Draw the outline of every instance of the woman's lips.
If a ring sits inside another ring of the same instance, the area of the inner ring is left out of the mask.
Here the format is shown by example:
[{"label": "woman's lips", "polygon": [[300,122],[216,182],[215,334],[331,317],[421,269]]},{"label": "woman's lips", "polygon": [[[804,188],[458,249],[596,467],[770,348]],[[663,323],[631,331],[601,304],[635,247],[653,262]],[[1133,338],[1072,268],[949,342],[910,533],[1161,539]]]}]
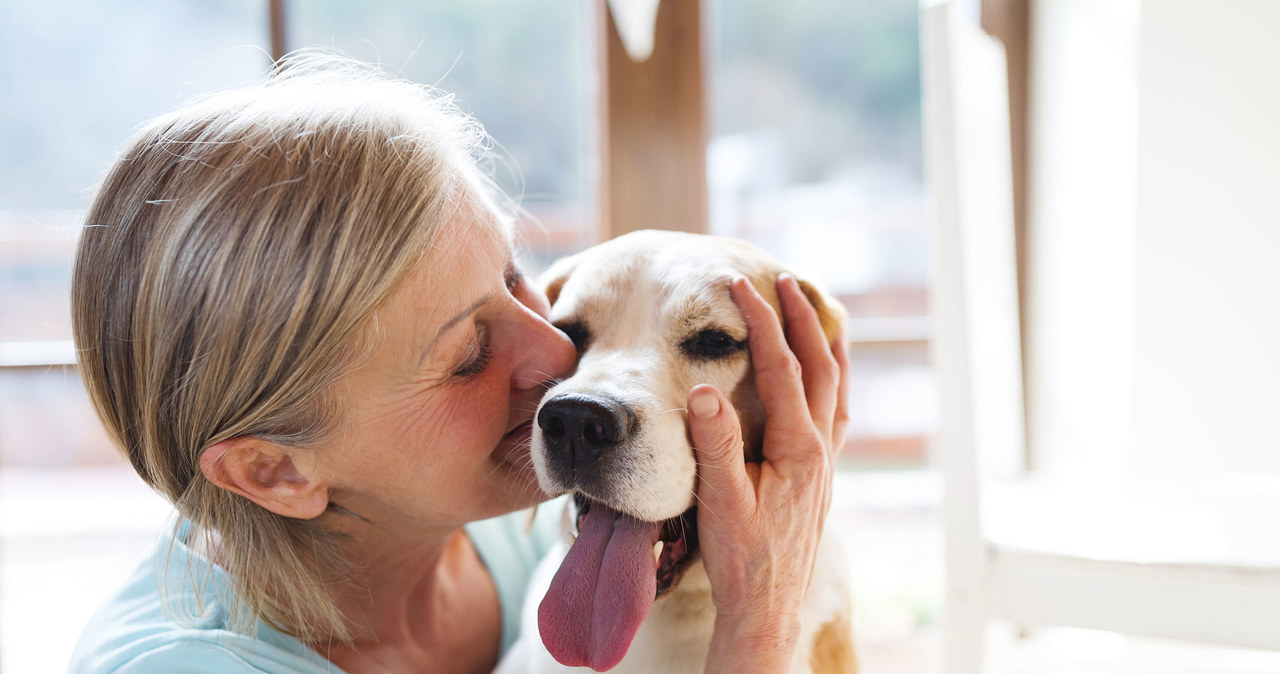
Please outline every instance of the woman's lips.
[{"label": "woman's lips", "polygon": [[507,433],[503,438],[514,441],[527,441],[531,438],[533,421],[528,420],[523,422]]},{"label": "woman's lips", "polygon": [[532,434],[533,420],[529,420],[520,424],[504,435],[495,453],[497,459],[502,462],[509,463],[521,458],[527,460]]}]

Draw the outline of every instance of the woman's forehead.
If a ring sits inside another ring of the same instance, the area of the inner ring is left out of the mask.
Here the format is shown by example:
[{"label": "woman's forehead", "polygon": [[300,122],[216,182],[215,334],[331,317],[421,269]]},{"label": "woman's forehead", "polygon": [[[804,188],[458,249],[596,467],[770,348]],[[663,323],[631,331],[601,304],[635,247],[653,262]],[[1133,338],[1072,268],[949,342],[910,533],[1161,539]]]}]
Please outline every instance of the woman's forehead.
[{"label": "woman's forehead", "polygon": [[513,227],[510,219],[495,210],[483,200],[467,197],[462,199],[455,210],[439,227],[427,256],[429,261],[448,266],[475,264],[482,262],[478,257],[489,258],[496,254],[505,262],[512,254],[514,243]]}]

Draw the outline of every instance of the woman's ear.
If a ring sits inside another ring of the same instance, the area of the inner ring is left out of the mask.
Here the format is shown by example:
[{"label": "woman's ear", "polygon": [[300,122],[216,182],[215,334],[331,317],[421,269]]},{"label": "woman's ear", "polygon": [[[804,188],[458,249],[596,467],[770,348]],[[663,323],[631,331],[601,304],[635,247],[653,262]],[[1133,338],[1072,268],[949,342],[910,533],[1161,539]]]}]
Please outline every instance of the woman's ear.
[{"label": "woman's ear", "polygon": [[328,486],[321,480],[308,451],[285,447],[254,436],[241,436],[222,441],[205,449],[200,458],[200,468],[207,479],[222,488],[242,496],[279,515],[300,519],[312,519],[324,513],[329,503]]}]

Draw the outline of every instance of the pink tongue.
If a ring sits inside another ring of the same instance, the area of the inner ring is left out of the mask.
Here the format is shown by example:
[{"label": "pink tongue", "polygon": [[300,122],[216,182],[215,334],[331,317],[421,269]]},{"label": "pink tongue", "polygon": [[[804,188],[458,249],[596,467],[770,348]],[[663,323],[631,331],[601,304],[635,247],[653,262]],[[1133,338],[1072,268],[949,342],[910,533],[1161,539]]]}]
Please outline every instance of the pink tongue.
[{"label": "pink tongue", "polygon": [[560,663],[569,666],[588,666],[597,671],[609,670],[620,662],[655,601],[657,564],[652,553],[663,523],[647,523],[619,513],[599,504],[592,504],[577,540],[567,554],[539,608],[539,628],[545,647]]}]

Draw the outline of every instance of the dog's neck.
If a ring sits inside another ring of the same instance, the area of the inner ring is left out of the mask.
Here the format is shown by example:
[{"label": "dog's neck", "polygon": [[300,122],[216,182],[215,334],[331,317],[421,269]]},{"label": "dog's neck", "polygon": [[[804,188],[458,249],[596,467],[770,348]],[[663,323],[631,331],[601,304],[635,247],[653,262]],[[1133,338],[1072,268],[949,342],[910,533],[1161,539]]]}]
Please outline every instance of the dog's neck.
[{"label": "dog's neck", "polygon": [[[692,634],[698,634],[704,624],[708,631],[713,627],[716,613],[711,594],[711,586],[702,559],[698,558],[692,561],[677,584],[656,602],[645,627],[651,622],[660,621],[664,624],[664,634],[677,634],[687,630]],[[679,630],[665,631],[674,627]]]}]

